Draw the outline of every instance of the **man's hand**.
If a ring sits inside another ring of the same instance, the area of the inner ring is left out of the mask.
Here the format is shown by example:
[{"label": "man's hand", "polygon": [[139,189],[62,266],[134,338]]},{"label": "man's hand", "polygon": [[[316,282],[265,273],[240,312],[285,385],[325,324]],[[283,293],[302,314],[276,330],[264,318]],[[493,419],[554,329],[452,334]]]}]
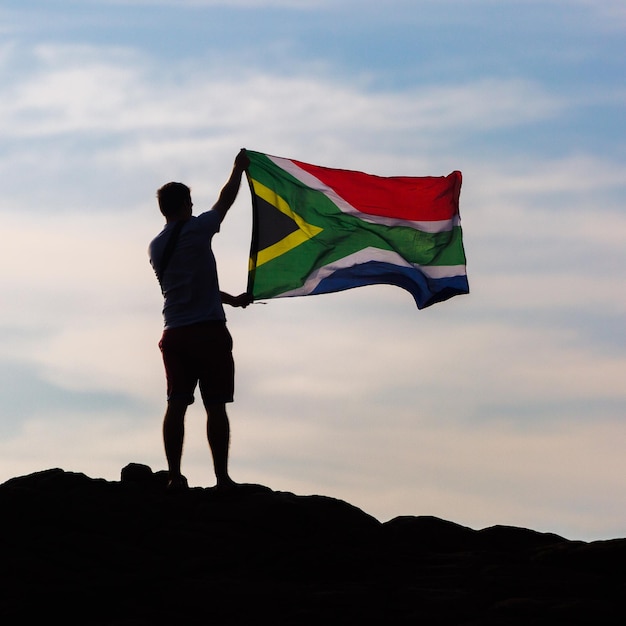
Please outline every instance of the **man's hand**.
[{"label": "man's hand", "polygon": [[242,148],[235,158],[234,164],[236,168],[242,171],[246,170],[250,163],[250,161],[245,148]]},{"label": "man's hand", "polygon": [[225,292],[220,292],[221,298],[223,303],[234,307],[238,307],[245,308],[253,302],[253,298],[252,294],[247,293],[243,293],[237,296],[233,296]]}]

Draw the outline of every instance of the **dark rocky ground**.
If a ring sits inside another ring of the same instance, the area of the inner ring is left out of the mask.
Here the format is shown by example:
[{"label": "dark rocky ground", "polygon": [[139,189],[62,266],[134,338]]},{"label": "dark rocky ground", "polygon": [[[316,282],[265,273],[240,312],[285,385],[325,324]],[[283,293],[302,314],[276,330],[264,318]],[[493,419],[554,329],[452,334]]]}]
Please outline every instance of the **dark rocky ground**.
[{"label": "dark rocky ground", "polygon": [[381,624],[473,625],[484,624],[621,624],[626,623],[626,539],[585,543],[521,528],[497,526],[477,531],[433,517],[399,517],[384,524],[347,503],[321,496],[299,496],[251,484],[226,497],[200,487],[176,495],[163,490],[163,474],[134,464],[123,469],[121,482],[111,482],[54,469],[10,480],[0,486],[0,623],[9,625],[49,623],[112,626],[266,624]]}]

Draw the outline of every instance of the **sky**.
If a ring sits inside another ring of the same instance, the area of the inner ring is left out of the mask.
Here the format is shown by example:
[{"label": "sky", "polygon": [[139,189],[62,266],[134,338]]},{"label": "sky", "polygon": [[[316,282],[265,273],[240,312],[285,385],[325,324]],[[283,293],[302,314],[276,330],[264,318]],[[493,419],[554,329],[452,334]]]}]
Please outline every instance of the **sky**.
[{"label": "sky", "polygon": [[[311,163],[383,175],[438,176],[462,170],[461,212],[470,293],[418,312],[410,294],[393,286],[366,287],[336,294],[279,299],[227,311],[237,366],[236,399],[229,409],[232,432],[230,470],[234,479],[303,495],[320,494],[345,500],[384,522],[398,515],[432,515],[477,529],[502,523],[584,540],[626,537],[626,332],[626,8],[621,0],[299,0],[5,0],[0,8],[0,401],[0,481],[54,467],[115,481],[130,461],[166,469],[160,435],[166,387],[158,343],[162,329],[161,295],[147,256],[147,244],[163,227],[155,190],[172,179],[190,185],[196,212],[211,208],[241,147]],[[251,230],[251,195],[245,181],[214,245],[222,289],[234,294],[245,291]],[[192,486],[214,485],[200,402],[189,408],[183,470]]]}]

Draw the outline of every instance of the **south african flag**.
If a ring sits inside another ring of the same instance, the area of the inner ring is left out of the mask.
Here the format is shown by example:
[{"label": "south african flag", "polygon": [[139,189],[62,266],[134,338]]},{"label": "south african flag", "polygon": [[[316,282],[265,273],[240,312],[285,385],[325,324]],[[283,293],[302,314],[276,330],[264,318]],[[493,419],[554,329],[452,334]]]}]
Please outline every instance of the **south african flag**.
[{"label": "south african flag", "polygon": [[370,284],[392,284],[403,288],[411,293],[420,309],[469,291],[459,212],[459,200],[462,178],[459,171],[440,177],[381,177],[354,171],[327,168],[247,150],[250,162],[247,174],[253,201],[253,229],[247,290],[255,300],[334,292]]}]

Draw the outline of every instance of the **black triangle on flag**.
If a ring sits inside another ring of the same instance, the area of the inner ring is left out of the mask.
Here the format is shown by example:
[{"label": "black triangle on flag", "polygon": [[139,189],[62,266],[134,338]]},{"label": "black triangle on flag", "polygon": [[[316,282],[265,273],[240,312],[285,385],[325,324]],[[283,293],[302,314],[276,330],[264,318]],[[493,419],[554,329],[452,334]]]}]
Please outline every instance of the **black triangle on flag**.
[{"label": "black triangle on flag", "polygon": [[257,250],[260,251],[270,247],[300,229],[298,224],[290,217],[262,198],[257,195],[255,198],[256,202],[257,218]]}]

